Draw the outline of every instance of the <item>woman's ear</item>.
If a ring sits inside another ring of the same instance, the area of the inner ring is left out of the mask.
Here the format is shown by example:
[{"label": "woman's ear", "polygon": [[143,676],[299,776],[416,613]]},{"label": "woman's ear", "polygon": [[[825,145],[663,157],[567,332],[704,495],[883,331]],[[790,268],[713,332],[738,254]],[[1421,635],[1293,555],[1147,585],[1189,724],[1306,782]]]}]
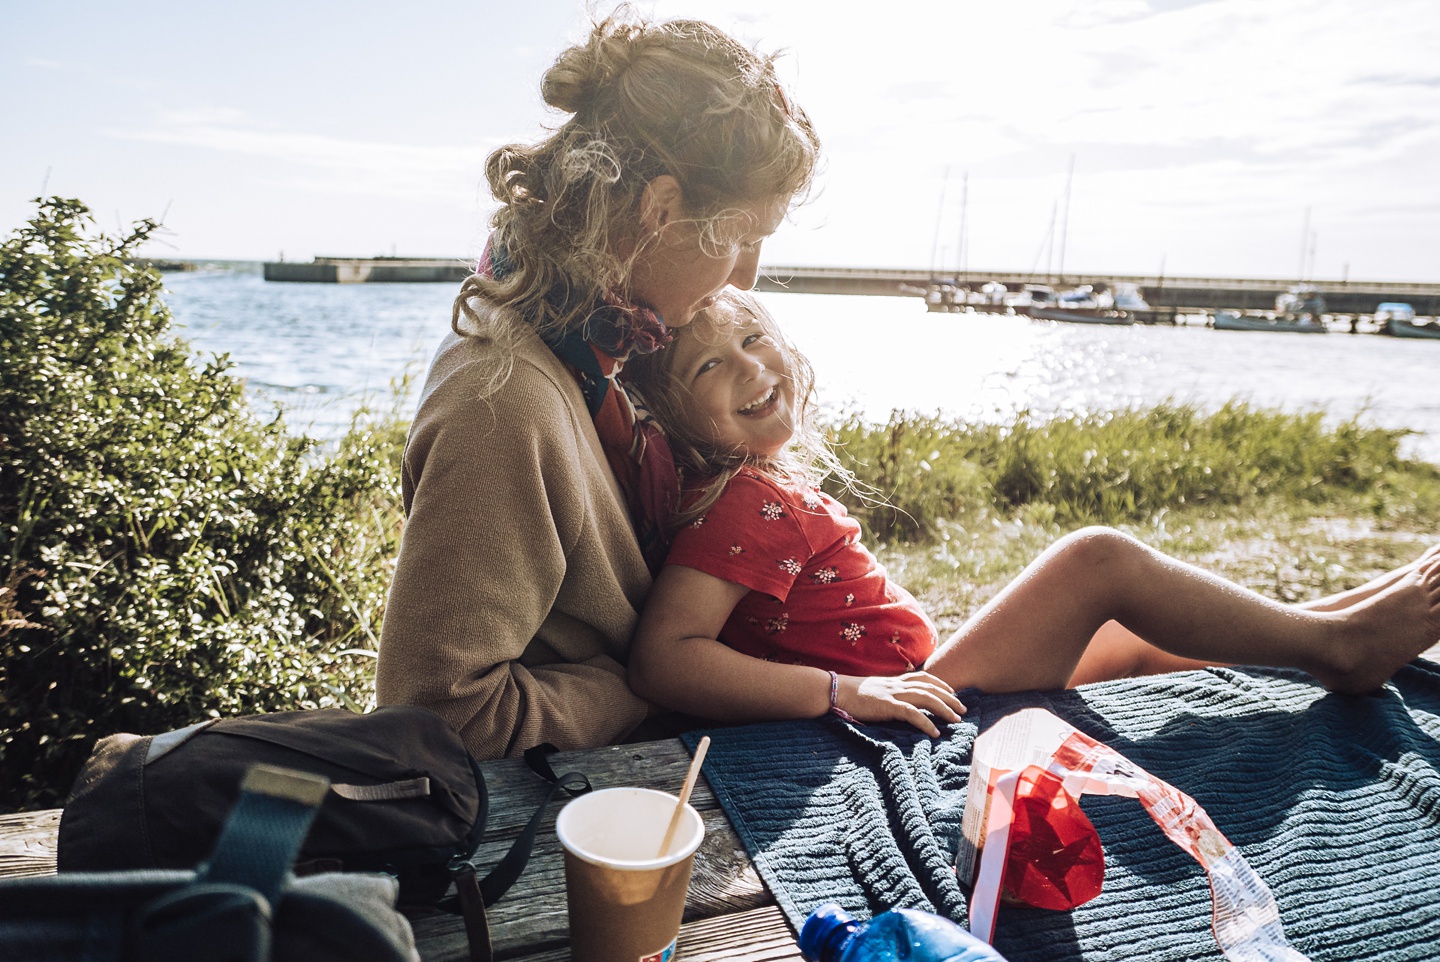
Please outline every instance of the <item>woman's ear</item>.
[{"label": "woman's ear", "polygon": [[646,186],[641,199],[640,221],[643,228],[653,233],[657,233],[669,223],[683,219],[682,191],[678,182],[672,175],[662,174],[650,181]]}]

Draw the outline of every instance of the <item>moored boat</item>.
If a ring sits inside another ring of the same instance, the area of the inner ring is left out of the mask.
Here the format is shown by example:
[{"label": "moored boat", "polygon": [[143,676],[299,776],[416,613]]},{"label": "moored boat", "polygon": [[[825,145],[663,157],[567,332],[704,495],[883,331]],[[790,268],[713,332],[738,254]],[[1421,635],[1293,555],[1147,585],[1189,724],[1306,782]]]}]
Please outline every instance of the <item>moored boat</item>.
[{"label": "moored boat", "polygon": [[1328,333],[1327,327],[1316,316],[1303,315],[1298,318],[1269,318],[1264,316],[1246,315],[1235,311],[1221,310],[1214,313],[1210,320],[1210,326],[1217,330],[1260,331],[1306,333]]},{"label": "moored boat", "polygon": [[1394,337],[1421,339],[1435,339],[1440,340],[1440,322],[1434,322],[1424,325],[1420,325],[1394,317],[1387,318],[1379,332]]},{"label": "moored boat", "polygon": [[[1111,291],[1104,286],[1084,285],[1058,294],[1045,287],[1029,287],[1031,304],[1026,312],[1033,318],[1079,323],[1114,325],[1133,325],[1134,317],[1119,305]],[[1137,305],[1136,309],[1149,308],[1134,290],[1126,292],[1130,303]]]},{"label": "moored boat", "polygon": [[1377,305],[1373,320],[1378,324],[1383,324],[1392,319],[1407,323],[1413,323],[1417,317],[1412,305],[1405,302],[1382,302]]},{"label": "moored boat", "polygon": [[1302,283],[1291,287],[1276,297],[1276,313],[1286,320],[1312,319],[1318,324],[1326,309],[1324,295],[1312,284]]},{"label": "moored boat", "polygon": [[1134,318],[1125,312],[1106,308],[1076,308],[1031,306],[1027,313],[1033,318],[1078,323],[1113,325],[1134,325]]}]

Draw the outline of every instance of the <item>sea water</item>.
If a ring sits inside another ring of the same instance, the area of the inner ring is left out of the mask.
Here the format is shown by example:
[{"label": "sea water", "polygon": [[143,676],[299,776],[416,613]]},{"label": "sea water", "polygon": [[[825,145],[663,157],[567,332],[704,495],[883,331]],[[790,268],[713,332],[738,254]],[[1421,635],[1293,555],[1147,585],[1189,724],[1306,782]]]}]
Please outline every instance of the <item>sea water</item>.
[{"label": "sea water", "polygon": [[[985,421],[1008,421],[1021,409],[1037,416],[1147,406],[1167,400],[1213,408],[1233,399],[1287,411],[1322,411],[1336,421],[1359,415],[1362,423],[1417,432],[1405,441],[1405,453],[1440,463],[1440,341],[1403,340],[1368,334],[1297,335],[1284,333],[1216,331],[1200,326],[1095,326],[986,314],[929,314],[919,298],[766,293],[759,296],[814,364],[821,404],[883,422],[893,410]],[[180,331],[200,354],[228,354],[261,413],[282,407],[289,425],[323,438],[339,437],[362,406],[388,410],[399,390],[401,412],[413,411],[414,392],[436,347],[448,331],[456,284],[343,284],[267,283],[252,263],[166,277],[167,299]]]}]

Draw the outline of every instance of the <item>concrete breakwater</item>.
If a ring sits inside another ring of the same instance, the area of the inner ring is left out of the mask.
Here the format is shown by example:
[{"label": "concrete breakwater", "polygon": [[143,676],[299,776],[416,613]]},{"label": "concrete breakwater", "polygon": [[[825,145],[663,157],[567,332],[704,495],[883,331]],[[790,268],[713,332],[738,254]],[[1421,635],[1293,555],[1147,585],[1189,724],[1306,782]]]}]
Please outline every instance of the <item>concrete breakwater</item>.
[{"label": "concrete breakwater", "polygon": [[459,282],[472,273],[472,266],[462,260],[439,258],[405,258],[387,257],[365,258],[317,257],[311,262],[264,262],[263,273],[265,281],[333,283],[378,283]]}]

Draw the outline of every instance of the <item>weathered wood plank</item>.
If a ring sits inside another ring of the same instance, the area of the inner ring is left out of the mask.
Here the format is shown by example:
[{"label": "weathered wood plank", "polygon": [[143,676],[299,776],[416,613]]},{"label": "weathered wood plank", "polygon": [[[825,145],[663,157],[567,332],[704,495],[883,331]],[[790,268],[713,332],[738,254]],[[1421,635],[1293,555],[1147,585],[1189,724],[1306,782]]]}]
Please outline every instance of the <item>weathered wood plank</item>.
[{"label": "weathered wood plank", "polygon": [[[558,775],[574,771],[587,775],[594,788],[634,786],[653,788],[678,794],[686,776],[691,757],[678,738],[660,741],[567,752],[552,759]],[[486,836],[492,838],[512,838],[520,832],[549,787],[549,783],[530,771],[522,759],[504,759],[482,763],[490,799],[490,813]],[[700,812],[717,809],[718,804],[703,777],[696,786],[689,803]],[[563,800],[547,816],[542,830],[552,833],[554,818]]]},{"label": "weathered wood plank", "polygon": [[0,878],[47,875],[55,873],[56,841],[61,809],[52,809],[0,816]]},{"label": "weathered wood plank", "polygon": [[[683,924],[677,944],[677,957],[685,962],[801,962],[802,958],[797,943],[778,907],[769,906],[757,909]],[[524,955],[506,957],[519,962],[568,962],[572,956],[567,946]],[[435,962],[427,954],[425,962]]]}]

